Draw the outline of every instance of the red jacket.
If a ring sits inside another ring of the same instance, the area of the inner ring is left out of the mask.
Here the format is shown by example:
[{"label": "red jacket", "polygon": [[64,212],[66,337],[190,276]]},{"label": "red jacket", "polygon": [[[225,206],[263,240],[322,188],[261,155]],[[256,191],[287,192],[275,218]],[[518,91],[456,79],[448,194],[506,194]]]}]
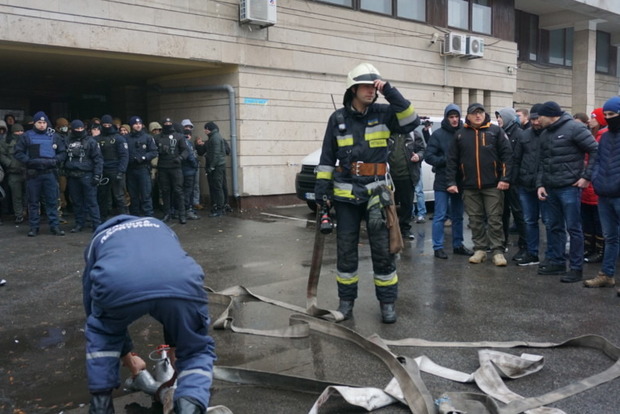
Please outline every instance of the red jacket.
[{"label": "red jacket", "polygon": [[[592,183],[590,183],[587,188],[583,189],[581,197],[581,201],[583,204],[594,205],[598,205],[598,197],[595,192],[593,188]],[[599,142],[601,137],[608,129],[607,127],[602,128],[596,133],[595,138],[596,141]],[[585,162],[588,163],[588,154],[586,154]]]}]

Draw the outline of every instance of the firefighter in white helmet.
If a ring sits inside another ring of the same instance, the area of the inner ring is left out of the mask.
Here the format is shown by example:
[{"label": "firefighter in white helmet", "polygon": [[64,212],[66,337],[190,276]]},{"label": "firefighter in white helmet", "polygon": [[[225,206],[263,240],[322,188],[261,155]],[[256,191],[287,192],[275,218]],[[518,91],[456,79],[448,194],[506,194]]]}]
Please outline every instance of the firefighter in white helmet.
[{"label": "firefighter in white helmet", "polygon": [[[324,202],[335,207],[337,220],[337,281],[340,303],[338,309],[346,319],[351,318],[358,285],[358,246],[361,221],[366,220],[371,251],[376,295],[380,303],[381,314],[383,323],[392,323],[396,321],[395,302],[397,298],[398,280],[395,263],[395,255],[389,252],[389,233],[384,221],[369,220],[369,200],[374,190],[387,183],[388,140],[392,132],[409,134],[421,123],[411,103],[402,96],[399,91],[382,78],[378,70],[371,63],[362,63],[349,72],[342,107],[330,116],[324,138],[321,157],[317,171],[316,200],[321,206]],[[380,93],[384,96],[388,104],[375,103]]]}]

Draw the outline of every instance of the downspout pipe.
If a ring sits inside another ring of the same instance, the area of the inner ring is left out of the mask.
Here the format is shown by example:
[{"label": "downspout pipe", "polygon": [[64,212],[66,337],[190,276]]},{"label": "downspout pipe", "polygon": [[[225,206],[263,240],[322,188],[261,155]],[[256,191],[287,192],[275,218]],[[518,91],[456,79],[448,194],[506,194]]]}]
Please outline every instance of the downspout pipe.
[{"label": "downspout pipe", "polygon": [[180,93],[208,92],[213,91],[227,91],[229,98],[230,140],[231,138],[231,161],[232,179],[233,195],[237,203],[237,207],[239,207],[239,199],[240,197],[238,181],[238,167],[236,115],[236,94],[234,88],[228,84],[221,85],[210,85],[200,86],[182,87],[162,88],[157,85],[153,86],[153,90],[161,94]]}]

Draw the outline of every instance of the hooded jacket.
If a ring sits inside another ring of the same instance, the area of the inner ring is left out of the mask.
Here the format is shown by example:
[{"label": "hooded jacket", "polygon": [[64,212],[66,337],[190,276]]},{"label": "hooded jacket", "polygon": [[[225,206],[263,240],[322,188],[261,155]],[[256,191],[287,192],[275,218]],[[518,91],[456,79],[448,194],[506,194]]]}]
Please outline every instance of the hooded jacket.
[{"label": "hooded jacket", "polygon": [[512,163],[512,150],[508,137],[500,127],[491,123],[487,113],[481,127],[475,128],[467,122],[455,134],[455,138],[448,157],[446,174],[447,178],[447,186],[457,185],[457,170],[463,175],[463,189],[480,189],[496,187],[499,181],[510,182]]},{"label": "hooded jacket", "polygon": [[[425,160],[428,164],[432,165],[435,176],[433,187],[433,191],[446,191],[448,182],[446,174],[447,158],[454,139],[455,132],[463,126],[461,121],[456,128],[452,127],[448,119],[448,114],[453,111],[457,111],[460,119],[461,112],[459,107],[455,104],[450,104],[445,109],[444,114],[444,118],[441,123],[441,127],[432,134],[429,139],[425,154]],[[462,186],[462,180],[459,173],[456,181],[458,186]]]},{"label": "hooded jacket", "polygon": [[[537,180],[537,187],[559,188],[571,186],[581,178],[591,181],[593,164],[596,160],[598,145],[594,138],[585,125],[575,121],[569,113],[563,113],[558,120],[543,130],[541,137],[542,144],[541,151],[541,162],[538,169]],[[585,163],[585,153],[589,154],[589,163]]]},{"label": "hooded jacket", "polygon": [[[344,107],[337,110],[329,118],[323,141],[322,151],[317,171],[317,181],[315,187],[315,193],[318,204],[322,203],[323,197],[355,204],[362,204],[367,202],[373,189],[386,183],[384,176],[364,176],[355,174],[356,163],[388,164],[388,139],[392,133],[410,134],[419,124],[419,119],[411,103],[402,96],[398,90],[386,82],[382,92],[389,104],[371,103],[362,114],[352,107],[350,89],[345,94]],[[339,168],[335,169],[338,161]]]},{"label": "hooded jacket", "polygon": [[93,308],[106,309],[158,298],[175,298],[207,303],[207,297],[203,287],[204,275],[202,268],[183,250],[175,233],[162,222],[151,217],[140,218],[128,215],[119,215],[107,221],[98,227],[90,244],[85,251],[85,268],[82,279],[83,285],[83,302],[87,316],[91,313]]},{"label": "hooded jacket", "polygon": [[218,128],[215,124],[214,129],[209,132],[208,136],[209,138],[206,144],[206,167],[207,171],[215,169],[217,167],[225,166],[226,162],[226,145],[224,139],[221,135]]},{"label": "hooded jacket", "polygon": [[514,163],[512,181],[522,188],[527,191],[536,191],[537,187],[536,185],[538,169],[540,161],[541,135],[542,131],[530,127],[522,132],[520,140],[516,144],[514,149],[513,158]]}]

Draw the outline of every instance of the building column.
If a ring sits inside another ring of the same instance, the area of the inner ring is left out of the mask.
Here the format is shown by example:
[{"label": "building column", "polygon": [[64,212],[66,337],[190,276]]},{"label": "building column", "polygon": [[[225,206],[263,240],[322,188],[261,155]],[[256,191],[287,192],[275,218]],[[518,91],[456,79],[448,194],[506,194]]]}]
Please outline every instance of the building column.
[{"label": "building column", "polygon": [[589,113],[594,109],[596,104],[595,100],[596,50],[596,31],[597,21],[577,22],[574,27],[573,50],[572,81],[572,113],[582,112]]}]

